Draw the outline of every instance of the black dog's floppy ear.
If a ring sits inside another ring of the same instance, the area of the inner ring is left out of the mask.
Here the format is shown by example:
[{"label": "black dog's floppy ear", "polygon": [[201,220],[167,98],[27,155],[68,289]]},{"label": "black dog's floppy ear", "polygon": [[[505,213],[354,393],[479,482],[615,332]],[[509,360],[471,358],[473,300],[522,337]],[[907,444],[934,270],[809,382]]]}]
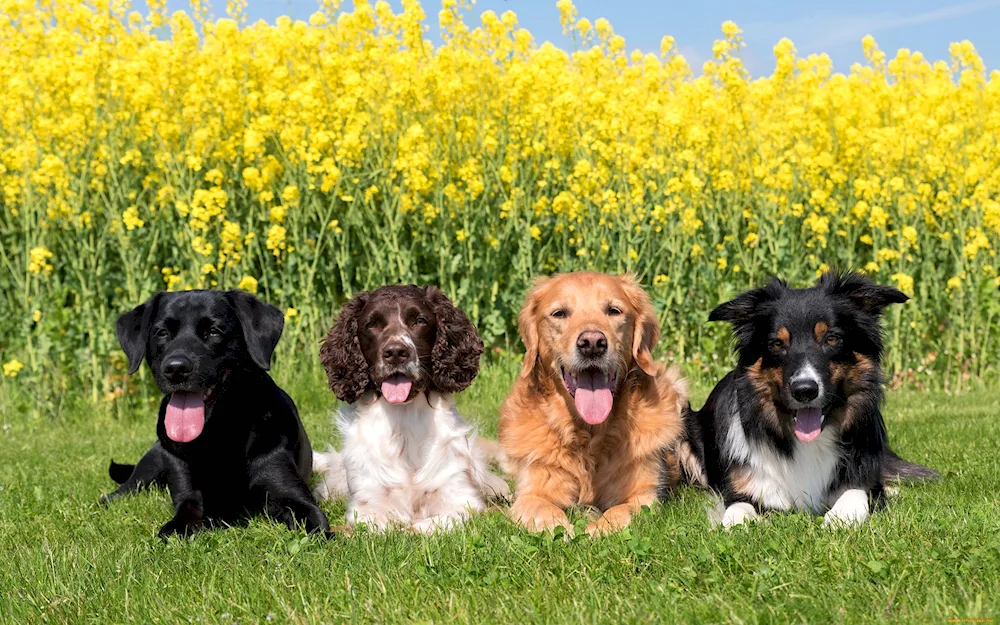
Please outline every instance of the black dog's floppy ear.
[{"label": "black dog's floppy ear", "polygon": [[909,300],[908,296],[901,291],[893,287],[879,285],[865,275],[855,272],[849,272],[843,275],[832,272],[826,272],[820,278],[817,284],[829,293],[846,297],[858,308],[869,314],[880,315],[885,307],[894,303],[903,303]]},{"label": "black dog's floppy ear", "polygon": [[425,290],[426,297],[433,309],[436,320],[437,332],[435,343],[432,348],[431,371],[434,386],[442,392],[453,393],[461,391],[468,387],[478,374],[480,357],[484,350],[484,345],[474,326],[465,313],[453,305],[449,298],[436,287],[428,286]]},{"label": "black dog's floppy ear", "polygon": [[362,351],[358,337],[358,318],[368,299],[368,293],[361,293],[342,305],[337,319],[322,342],[320,350],[320,361],[326,373],[329,387],[338,399],[347,403],[354,403],[372,384],[368,371],[369,367]]},{"label": "black dog's floppy ear", "polygon": [[747,291],[739,295],[735,298],[718,306],[709,314],[708,321],[722,321],[737,324],[748,321],[754,316],[759,306],[765,303],[779,298],[782,290],[785,286],[783,282],[775,278],[764,286]]},{"label": "black dog's floppy ear", "polygon": [[120,344],[128,359],[129,364],[128,375],[134,374],[140,366],[144,358],[149,334],[151,320],[161,294],[157,293],[144,303],[119,317],[116,323],[116,333]]},{"label": "black dog's floppy ear", "polygon": [[254,296],[246,292],[238,290],[231,290],[225,294],[235,309],[241,326],[249,354],[256,365],[266,371],[270,369],[270,362],[272,354],[280,339],[283,330],[284,318],[280,310],[273,306],[260,301]]}]

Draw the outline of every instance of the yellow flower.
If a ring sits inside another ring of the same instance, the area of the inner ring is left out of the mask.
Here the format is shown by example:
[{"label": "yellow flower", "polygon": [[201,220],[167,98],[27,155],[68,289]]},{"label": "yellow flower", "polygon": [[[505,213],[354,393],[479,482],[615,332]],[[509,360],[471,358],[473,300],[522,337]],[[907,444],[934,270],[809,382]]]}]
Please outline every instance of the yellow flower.
[{"label": "yellow flower", "polygon": [[286,323],[290,322],[293,318],[297,317],[299,313],[295,308],[290,307],[285,311],[284,318]]},{"label": "yellow flower", "polygon": [[725,270],[728,266],[728,260],[724,257],[717,257],[716,264],[719,271]]},{"label": "yellow flower", "polygon": [[42,317],[42,312],[37,309],[33,311],[32,315],[32,319],[34,323],[39,323]]},{"label": "yellow flower", "polygon": [[131,231],[144,226],[144,221],[138,217],[138,208],[134,205],[130,205],[122,214],[122,221],[128,231]]},{"label": "yellow flower", "polygon": [[274,223],[268,230],[266,242],[266,249],[272,252],[276,258],[280,258],[282,252],[287,249],[286,238],[287,232],[285,228]]},{"label": "yellow flower", "polygon": [[460,229],[456,231],[456,240],[460,242],[465,241],[468,237],[468,236],[464,229]]},{"label": "yellow flower", "polygon": [[237,286],[238,289],[254,294],[258,293],[258,280],[250,275],[244,275]]},{"label": "yellow flower", "polygon": [[529,230],[531,238],[535,240],[540,240],[542,230],[537,226],[532,225]]},{"label": "yellow flower", "polygon": [[28,270],[32,273],[36,274],[51,275],[55,267],[47,261],[53,258],[53,253],[44,247],[34,247],[29,252],[29,263]]},{"label": "yellow flower", "polygon": [[877,273],[879,270],[879,265],[874,262],[868,262],[864,267],[864,271],[867,273]]},{"label": "yellow flower", "polygon": [[668,283],[670,279],[669,276],[663,274],[659,274],[654,277],[653,283],[654,287],[660,287]]},{"label": "yellow flower", "polygon": [[24,364],[17,359],[13,359],[3,364],[4,375],[12,378],[17,376],[20,371],[24,368]]},{"label": "yellow flower", "polygon": [[896,273],[889,277],[895,281],[899,289],[904,293],[912,297],[914,294],[914,281],[912,277],[904,273]]},{"label": "yellow flower", "polygon": [[946,285],[946,289],[949,291],[953,291],[961,289],[962,279],[958,276],[954,276],[949,278]]}]

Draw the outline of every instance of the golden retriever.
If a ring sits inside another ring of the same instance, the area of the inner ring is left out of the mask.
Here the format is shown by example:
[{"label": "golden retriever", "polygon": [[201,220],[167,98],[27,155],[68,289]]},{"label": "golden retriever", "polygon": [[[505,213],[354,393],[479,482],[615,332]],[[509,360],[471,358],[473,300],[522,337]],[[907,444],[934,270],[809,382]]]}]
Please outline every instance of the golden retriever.
[{"label": "golden retriever", "polygon": [[501,408],[499,435],[506,467],[516,481],[517,497],[510,512],[514,520],[534,532],[561,526],[573,531],[564,509],[574,506],[595,506],[603,514],[587,527],[588,534],[602,534],[627,526],[633,512],[653,502],[672,487],[679,474],[674,448],[683,433],[682,410],[686,401],[686,384],[675,367],[667,369],[650,355],[659,337],[658,322],[649,298],[633,277],[582,272],[558,275],[538,282],[528,295],[519,316],[519,331],[527,349],[521,374]]}]

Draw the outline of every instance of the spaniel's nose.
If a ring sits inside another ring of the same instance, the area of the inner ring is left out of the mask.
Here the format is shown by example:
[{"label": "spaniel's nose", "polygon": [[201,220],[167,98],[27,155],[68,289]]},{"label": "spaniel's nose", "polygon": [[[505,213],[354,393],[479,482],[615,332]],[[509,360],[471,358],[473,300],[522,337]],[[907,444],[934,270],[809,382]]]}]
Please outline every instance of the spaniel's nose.
[{"label": "spaniel's nose", "polygon": [[585,331],[579,335],[576,343],[577,349],[581,356],[588,358],[597,358],[602,356],[608,351],[608,342],[604,333],[599,331]]},{"label": "spaniel's nose", "polygon": [[410,348],[404,343],[400,341],[391,341],[384,346],[382,352],[382,358],[388,364],[397,366],[403,364],[408,361],[411,355]]}]

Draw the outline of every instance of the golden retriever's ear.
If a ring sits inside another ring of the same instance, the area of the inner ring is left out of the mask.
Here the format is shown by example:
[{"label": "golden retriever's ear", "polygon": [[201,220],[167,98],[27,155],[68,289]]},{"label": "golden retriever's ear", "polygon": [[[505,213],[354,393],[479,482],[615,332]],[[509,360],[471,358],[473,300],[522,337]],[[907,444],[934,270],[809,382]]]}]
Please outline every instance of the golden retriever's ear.
[{"label": "golden retriever's ear", "polygon": [[636,316],[632,340],[632,353],[633,359],[643,372],[651,376],[655,376],[659,369],[659,364],[652,357],[652,351],[659,339],[660,333],[657,316],[648,295],[632,275],[627,275],[623,277],[625,285],[625,292]]},{"label": "golden retriever's ear", "polygon": [[542,287],[545,281],[537,281],[527,296],[518,317],[518,330],[526,349],[520,377],[525,378],[531,374],[537,362],[539,354],[539,337],[537,313]]}]

